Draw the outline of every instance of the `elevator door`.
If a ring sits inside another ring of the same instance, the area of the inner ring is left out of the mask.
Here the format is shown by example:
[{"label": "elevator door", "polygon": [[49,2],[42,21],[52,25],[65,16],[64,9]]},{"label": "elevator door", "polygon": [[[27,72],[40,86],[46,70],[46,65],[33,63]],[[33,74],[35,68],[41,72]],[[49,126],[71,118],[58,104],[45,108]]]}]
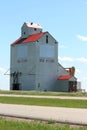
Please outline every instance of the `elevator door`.
[{"label": "elevator door", "polygon": [[19,83],[14,83],[13,86],[13,90],[19,90]]}]

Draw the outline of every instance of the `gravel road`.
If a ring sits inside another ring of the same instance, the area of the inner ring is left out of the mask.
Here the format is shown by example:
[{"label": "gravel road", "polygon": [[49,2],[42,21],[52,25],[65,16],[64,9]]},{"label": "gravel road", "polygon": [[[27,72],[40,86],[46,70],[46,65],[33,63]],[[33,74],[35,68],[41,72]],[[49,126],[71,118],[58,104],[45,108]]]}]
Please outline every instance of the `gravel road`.
[{"label": "gravel road", "polygon": [[48,98],[61,99],[69,99],[82,100],[87,100],[87,97],[81,97],[67,96],[48,96],[34,95],[23,95],[9,94],[0,94],[0,96],[14,97],[25,97],[38,98]]},{"label": "gravel road", "polygon": [[76,124],[83,124],[87,125],[87,109],[83,109],[69,108],[53,107],[36,106],[20,105],[4,104],[0,104],[0,115],[3,116],[3,115],[6,116],[19,117],[17,118],[21,117],[19,118],[31,119],[46,120],[54,120],[58,122],[66,122]]}]

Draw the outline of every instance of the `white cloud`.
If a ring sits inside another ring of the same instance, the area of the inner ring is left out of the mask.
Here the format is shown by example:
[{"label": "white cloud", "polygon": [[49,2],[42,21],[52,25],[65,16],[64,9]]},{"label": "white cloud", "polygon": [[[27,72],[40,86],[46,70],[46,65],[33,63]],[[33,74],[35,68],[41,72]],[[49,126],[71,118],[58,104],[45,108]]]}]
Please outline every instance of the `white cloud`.
[{"label": "white cloud", "polygon": [[10,70],[8,69],[3,68],[5,67],[0,67],[0,74],[5,74],[9,75],[10,74]]},{"label": "white cloud", "polygon": [[0,67],[0,72],[5,73],[6,69],[2,67]]},{"label": "white cloud", "polygon": [[77,74],[81,73],[81,70],[79,69],[74,70],[77,72],[75,73],[79,73]]},{"label": "white cloud", "polygon": [[63,49],[69,48],[67,46],[63,45],[59,45],[59,48],[65,48]]},{"label": "white cloud", "polygon": [[7,70],[8,69],[3,68],[5,67],[0,67],[0,91],[1,89],[4,90],[9,90],[9,75],[4,75]]},{"label": "white cloud", "polygon": [[86,63],[87,62],[87,58],[83,57],[79,57],[81,58],[77,58],[76,60],[81,62],[85,62]]},{"label": "white cloud", "polygon": [[87,81],[87,76],[83,77],[80,79],[83,81]]},{"label": "white cloud", "polygon": [[87,58],[83,57],[78,58],[66,57],[58,57],[58,60],[61,61],[65,61],[72,62],[77,61],[78,62],[87,63]]},{"label": "white cloud", "polygon": [[82,41],[87,41],[87,36],[76,35],[78,36],[76,37]]},{"label": "white cloud", "polygon": [[69,57],[59,57],[57,58],[61,61],[73,61],[73,58]]}]

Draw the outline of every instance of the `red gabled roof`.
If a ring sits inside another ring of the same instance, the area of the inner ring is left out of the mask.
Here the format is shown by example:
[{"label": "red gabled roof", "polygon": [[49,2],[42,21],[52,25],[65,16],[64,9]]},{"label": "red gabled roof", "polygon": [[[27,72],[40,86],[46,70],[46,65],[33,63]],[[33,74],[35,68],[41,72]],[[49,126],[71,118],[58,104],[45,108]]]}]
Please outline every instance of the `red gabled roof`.
[{"label": "red gabled roof", "polygon": [[13,45],[20,44],[26,39],[24,38],[20,38],[22,37],[19,38],[15,41],[11,44]]},{"label": "red gabled roof", "polygon": [[31,35],[23,41],[23,43],[30,42],[35,42],[36,41],[45,34],[45,32],[41,32],[41,33]]},{"label": "red gabled roof", "polygon": [[57,78],[59,80],[68,80],[73,76],[69,75],[62,75]]},{"label": "red gabled roof", "polygon": [[27,37],[28,38],[23,38],[21,37],[14,42],[13,41],[12,45],[19,44],[23,44],[27,42],[35,42],[36,41],[43,36],[46,32],[40,32],[42,33],[33,34]]}]

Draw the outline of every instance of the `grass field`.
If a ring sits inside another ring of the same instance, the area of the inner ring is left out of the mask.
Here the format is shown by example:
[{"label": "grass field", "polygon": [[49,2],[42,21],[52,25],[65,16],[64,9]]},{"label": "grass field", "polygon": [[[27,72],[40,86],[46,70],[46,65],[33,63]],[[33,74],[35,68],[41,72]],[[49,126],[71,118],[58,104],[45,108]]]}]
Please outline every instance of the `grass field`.
[{"label": "grass field", "polygon": [[61,107],[76,108],[87,108],[87,100],[78,100],[74,99],[76,100],[66,99],[56,99],[44,98],[46,99],[42,98],[32,98],[18,97],[0,97],[0,103],[15,104],[31,105],[44,106],[48,106]]},{"label": "grass field", "polygon": [[0,94],[11,94],[24,95],[40,95],[53,96],[70,96],[83,97],[87,97],[87,93],[85,92],[71,92],[73,93],[69,92],[71,93],[67,92],[51,92],[37,91],[4,91],[0,90]]},{"label": "grass field", "polygon": [[[36,98],[14,97],[6,97],[6,96],[4,97],[0,96],[0,103],[15,104],[31,105],[46,106],[62,107],[75,108],[87,108],[87,100],[77,100],[75,99],[76,100],[66,99],[60,99],[44,98],[46,99],[42,98]],[[78,129],[76,125],[76,127],[71,127],[71,125],[59,125],[55,122],[51,121],[49,121],[46,123],[36,121],[30,122],[26,122],[6,120],[7,119],[0,118],[0,130],[87,130],[87,127],[78,127]],[[0,94],[10,94],[14,95],[12,94],[23,95],[38,95],[55,96],[71,96],[82,97],[86,97],[87,95],[87,93],[83,93],[79,92],[75,93],[68,93],[52,92],[37,92],[33,91],[29,92],[23,91],[0,91]]]},{"label": "grass field", "polygon": [[30,122],[16,121],[7,120],[2,118],[0,118],[0,130],[87,130],[87,127],[77,127],[79,128],[75,127],[74,128],[68,125],[61,125],[54,123],[56,122],[51,123],[53,122],[49,123],[50,122],[45,123],[36,121]]}]

